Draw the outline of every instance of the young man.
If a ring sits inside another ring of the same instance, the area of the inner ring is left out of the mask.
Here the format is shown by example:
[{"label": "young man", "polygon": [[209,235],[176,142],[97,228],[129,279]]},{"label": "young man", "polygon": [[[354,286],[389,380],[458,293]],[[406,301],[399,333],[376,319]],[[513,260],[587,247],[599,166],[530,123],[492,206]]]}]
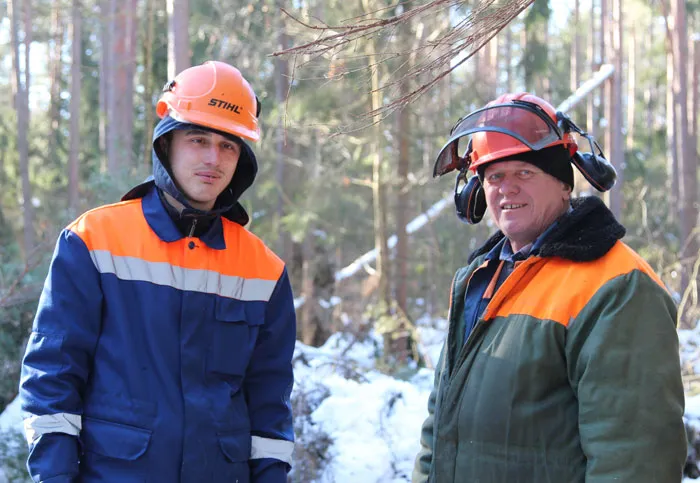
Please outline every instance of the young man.
[{"label": "young man", "polygon": [[[505,95],[459,121],[435,165],[436,176],[459,169],[458,181],[465,180],[467,169],[476,173],[455,197],[459,218],[476,224],[488,209],[499,231],[471,256],[469,265],[456,272],[450,299],[449,331],[436,375],[413,477],[413,483],[517,482],[521,483],[680,482],[687,452],[683,420],[684,398],[675,325],[676,309],[661,281],[639,256],[620,240],[626,232],[598,197],[570,198],[574,181],[572,163],[601,191],[610,189],[616,179],[614,170],[594,147],[593,140],[541,98],[523,93]],[[578,153],[572,131],[587,136],[594,153]],[[472,135],[464,157],[458,155],[459,138]]]},{"label": "young man", "polygon": [[28,467],[34,481],[69,482],[229,482],[283,483],[290,467],[293,448],[293,432],[290,398],[293,382],[291,362],[296,332],[292,293],[284,263],[244,227],[249,218],[237,199],[253,183],[257,170],[256,157],[246,141],[259,141],[259,102],[249,84],[236,68],[221,62],[208,62],[185,70],[167,85],[156,109],[161,120],[154,132],[153,177],[130,191],[120,203],[89,210],[60,234],[24,358],[20,387],[25,429],[30,448]]}]

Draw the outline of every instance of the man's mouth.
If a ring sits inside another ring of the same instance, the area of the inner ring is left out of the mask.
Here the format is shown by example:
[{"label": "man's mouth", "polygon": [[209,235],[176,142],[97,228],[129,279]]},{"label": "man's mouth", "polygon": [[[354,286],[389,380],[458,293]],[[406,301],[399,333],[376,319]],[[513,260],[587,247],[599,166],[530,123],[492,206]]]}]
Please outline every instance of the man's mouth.
[{"label": "man's mouth", "polygon": [[203,180],[209,182],[214,182],[217,178],[218,180],[219,176],[213,173],[197,173],[195,174]]},{"label": "man's mouth", "polygon": [[503,205],[502,206],[502,210],[513,210],[521,208],[527,206],[524,204],[505,204]]}]

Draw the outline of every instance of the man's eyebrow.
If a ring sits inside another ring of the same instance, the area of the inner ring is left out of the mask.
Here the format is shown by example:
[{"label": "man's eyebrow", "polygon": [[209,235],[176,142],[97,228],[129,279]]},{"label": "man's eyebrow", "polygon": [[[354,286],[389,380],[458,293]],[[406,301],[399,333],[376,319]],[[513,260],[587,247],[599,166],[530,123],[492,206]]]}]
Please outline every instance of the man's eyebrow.
[{"label": "man's eyebrow", "polygon": [[212,134],[211,133],[205,130],[199,129],[190,129],[184,132],[186,136],[193,135],[206,135],[210,136]]}]

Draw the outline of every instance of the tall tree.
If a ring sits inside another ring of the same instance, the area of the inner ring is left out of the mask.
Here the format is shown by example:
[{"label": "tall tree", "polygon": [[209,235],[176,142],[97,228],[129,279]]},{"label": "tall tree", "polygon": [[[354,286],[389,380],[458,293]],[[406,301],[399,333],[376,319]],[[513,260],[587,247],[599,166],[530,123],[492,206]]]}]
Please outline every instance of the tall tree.
[{"label": "tall tree", "polygon": [[548,52],[547,38],[549,22],[551,11],[548,0],[535,0],[525,16],[526,41],[522,64],[526,89],[545,97],[547,88]]},{"label": "tall tree", "polygon": [[113,95],[115,87],[112,73],[114,68],[114,55],[112,47],[112,40],[114,36],[114,23],[116,4],[116,0],[99,0],[100,12],[100,40],[101,54],[99,60],[99,115],[99,150],[102,155],[101,170],[106,171],[113,171],[116,167],[115,153],[113,152],[115,144],[108,139],[109,122],[113,114]]},{"label": "tall tree", "polygon": [[80,0],[73,0],[71,12],[71,62],[70,115],[70,151],[68,165],[68,172],[69,185],[68,190],[70,211],[75,216],[78,210],[79,190],[79,184],[80,110],[82,91],[82,21],[81,14],[82,6]]},{"label": "tall tree", "polygon": [[188,20],[189,16],[189,0],[167,0],[168,28],[168,78],[172,79],[181,71],[191,66],[189,34],[189,24]]},{"label": "tall tree", "polygon": [[62,79],[61,71],[63,66],[62,57],[62,53],[64,42],[64,18],[62,14],[63,6],[61,1],[55,1],[51,8],[51,30],[52,44],[49,53],[50,87],[50,97],[48,147],[47,152],[53,156],[55,155],[59,133],[60,115],[60,95]]},{"label": "tall tree", "polygon": [[[23,224],[24,241],[23,245],[25,257],[29,257],[35,245],[34,220],[34,212],[32,190],[29,174],[29,147],[28,143],[29,113],[29,83],[30,79],[29,68],[29,62],[31,35],[31,22],[25,22],[24,43],[24,54],[20,56],[20,44],[19,31],[20,15],[17,0],[8,0],[8,13],[10,20],[13,70],[12,83],[15,109],[17,113],[16,123],[17,129],[17,143],[19,158],[19,169],[21,177]],[[25,13],[28,17],[31,7],[30,0],[25,0],[24,5],[26,9]],[[24,76],[22,74],[24,66]]]},{"label": "tall tree", "polygon": [[143,165],[147,167],[151,165],[152,147],[152,129],[154,122],[154,110],[152,107],[154,91],[154,85],[153,67],[154,63],[153,46],[155,39],[155,0],[145,0],[145,20],[146,24],[145,31],[145,38],[143,44],[143,56],[144,60],[143,79],[143,98],[142,102],[145,107],[145,115],[144,130],[145,140],[143,150]]},{"label": "tall tree", "polygon": [[606,58],[615,66],[615,72],[609,82],[610,86],[606,91],[610,93],[610,97],[606,100],[606,118],[608,122],[608,130],[607,143],[609,147],[607,153],[611,162],[617,171],[617,182],[610,192],[610,208],[614,215],[619,218],[624,208],[622,191],[624,180],[624,148],[622,136],[623,132],[623,106],[622,85],[623,69],[622,0],[608,0],[611,15],[606,24],[608,40],[606,44],[607,49]]},{"label": "tall tree", "polygon": [[[292,257],[292,244],[289,232],[282,227],[281,222],[285,216],[285,206],[289,197],[285,192],[287,184],[286,167],[290,153],[290,145],[285,135],[285,109],[289,86],[290,71],[288,57],[277,57],[274,62],[275,74],[275,98],[278,109],[278,115],[275,144],[276,156],[276,167],[277,199],[276,216],[279,224],[279,237],[277,251],[286,261],[290,261]],[[277,40],[278,48],[283,50],[288,47],[288,39],[285,20],[286,16],[280,15],[277,20]],[[282,0],[277,0],[277,7],[282,9]]]},{"label": "tall tree", "polygon": [[[377,48],[378,38],[374,36],[366,40],[366,55],[370,70],[369,111],[373,112],[369,148],[370,157],[372,161],[372,182],[375,248],[377,255],[377,275],[380,300],[384,303],[386,310],[390,309],[392,300],[389,279],[389,262],[386,190],[382,144],[382,132],[378,113],[383,104],[382,100],[380,72],[383,66],[377,55]],[[363,9],[366,16],[376,10],[369,0],[362,0]]]},{"label": "tall tree", "polygon": [[[681,239],[682,243],[680,253],[683,268],[683,274],[682,289],[685,291],[689,284],[694,260],[698,257],[698,244],[695,229],[698,217],[697,168],[698,170],[697,151],[695,143],[691,143],[688,119],[689,96],[688,83],[688,53],[687,14],[685,0],[666,0],[671,4],[667,6],[669,39],[673,60],[674,71],[673,88],[674,102],[676,147],[677,151],[679,182],[679,215]],[[681,315],[683,323],[690,325],[689,320]]]},{"label": "tall tree", "polygon": [[[395,207],[396,233],[397,240],[394,261],[396,303],[400,313],[399,318],[401,322],[394,337],[396,355],[400,361],[405,361],[409,347],[408,327],[411,323],[408,319],[408,287],[409,239],[406,230],[410,204],[408,175],[410,170],[411,150],[411,142],[413,138],[411,111],[408,106],[399,111],[397,121],[398,159],[396,177],[396,203]],[[404,74],[410,71],[415,63],[415,54],[416,38],[413,28],[413,21],[410,19],[399,27],[398,40],[403,46],[410,46],[413,53],[407,57],[403,65],[399,70],[402,79],[399,84],[400,96],[407,96],[412,90],[411,79]],[[405,2],[400,8],[409,8],[410,2]]]}]

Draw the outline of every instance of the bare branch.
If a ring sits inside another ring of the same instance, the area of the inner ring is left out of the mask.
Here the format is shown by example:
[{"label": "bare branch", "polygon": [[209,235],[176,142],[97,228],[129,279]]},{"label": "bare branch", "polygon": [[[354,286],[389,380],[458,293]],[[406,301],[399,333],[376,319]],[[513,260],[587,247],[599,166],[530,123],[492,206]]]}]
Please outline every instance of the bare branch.
[{"label": "bare branch", "polygon": [[[364,113],[364,118],[377,122],[377,116],[382,119],[395,110],[402,108],[415,101],[452,72],[461,66],[496,35],[511,21],[529,6],[535,0],[478,0],[465,17],[450,23],[443,31],[435,32],[418,46],[403,46],[407,49],[398,52],[389,50],[397,47],[390,42],[380,42],[380,50],[374,56],[380,63],[392,58],[414,55],[419,61],[401,75],[390,79],[377,88],[381,91],[397,87],[403,83],[411,81],[418,86],[407,94],[389,101],[378,109]],[[437,12],[448,10],[453,11],[459,8],[468,9],[472,2],[465,0],[431,0],[425,4],[386,18],[376,18],[377,14],[382,13],[386,8],[348,20],[339,25],[331,25],[321,22],[315,25],[297,18],[284,9],[284,13],[304,28],[318,34],[317,39],[273,53],[272,56],[292,55],[304,57],[305,61],[298,64],[297,68],[312,62],[317,62],[325,58],[340,59],[339,54],[349,53],[353,44],[371,37],[381,35],[390,36],[392,29],[412,19],[434,17]],[[362,70],[370,70],[376,66],[376,62],[357,67]]]}]

